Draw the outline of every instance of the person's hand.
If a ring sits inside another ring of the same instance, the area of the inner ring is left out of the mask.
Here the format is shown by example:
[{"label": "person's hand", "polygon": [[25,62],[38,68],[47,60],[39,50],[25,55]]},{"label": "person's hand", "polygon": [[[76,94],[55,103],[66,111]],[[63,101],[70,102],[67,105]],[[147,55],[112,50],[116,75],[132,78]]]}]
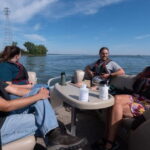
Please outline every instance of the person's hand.
[{"label": "person's hand", "polygon": [[101,74],[100,77],[106,79],[108,79],[110,76],[110,74]]},{"label": "person's hand", "polygon": [[12,82],[8,81],[6,81],[7,84],[12,85]]},{"label": "person's hand", "polygon": [[34,85],[31,83],[30,83],[26,85],[26,88],[30,89],[33,88]]},{"label": "person's hand", "polygon": [[49,90],[48,90],[45,88],[41,88],[38,93],[39,98],[41,99],[45,99],[50,98],[49,94]]},{"label": "person's hand", "polygon": [[94,72],[90,71],[90,75],[92,79],[94,76]]},{"label": "person's hand", "polygon": [[31,81],[29,81],[29,85],[30,84],[34,85],[35,83]]}]

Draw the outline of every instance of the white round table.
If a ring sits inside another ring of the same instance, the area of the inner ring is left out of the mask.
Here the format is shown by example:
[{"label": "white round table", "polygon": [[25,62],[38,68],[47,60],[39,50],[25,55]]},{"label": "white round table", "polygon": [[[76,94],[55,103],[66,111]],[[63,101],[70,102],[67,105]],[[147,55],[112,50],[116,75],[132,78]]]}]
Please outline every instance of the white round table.
[{"label": "white round table", "polygon": [[99,99],[99,92],[97,91],[89,90],[89,100],[90,101],[86,102],[79,101],[79,88],[73,84],[72,83],[68,83],[64,86],[60,85],[61,84],[56,83],[54,89],[52,93],[52,98],[55,102],[55,99],[59,98],[60,99],[68,104],[72,107],[71,122],[71,132],[74,136],[75,135],[76,129],[76,109],[87,110],[95,110],[102,109],[113,106],[114,104],[114,98],[113,96],[109,94],[109,99],[107,100],[103,100]]}]

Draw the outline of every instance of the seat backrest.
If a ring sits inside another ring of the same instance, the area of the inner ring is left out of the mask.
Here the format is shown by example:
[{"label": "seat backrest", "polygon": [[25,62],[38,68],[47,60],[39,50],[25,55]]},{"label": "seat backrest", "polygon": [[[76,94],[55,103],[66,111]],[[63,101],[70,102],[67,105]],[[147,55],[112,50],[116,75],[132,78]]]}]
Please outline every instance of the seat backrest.
[{"label": "seat backrest", "polygon": [[35,72],[28,71],[29,81],[33,83],[34,84],[38,83],[37,82],[36,72],[35,74]]},{"label": "seat backrest", "polygon": [[81,70],[76,70],[74,73],[74,83],[81,83],[82,82],[84,78],[85,72]]},{"label": "seat backrest", "polygon": [[135,79],[136,75],[121,75],[119,76],[113,77],[110,82],[110,85],[112,85],[116,88],[120,90],[126,90],[124,89],[132,91],[133,90],[133,86],[132,88],[134,81],[135,83]]},{"label": "seat backrest", "polygon": [[33,150],[35,145],[35,137],[33,136],[28,136],[24,138],[23,138],[7,144],[2,146],[2,150]]},{"label": "seat backrest", "polygon": [[150,120],[145,121],[142,125],[141,125],[134,131],[131,133],[130,132],[130,137],[128,141],[129,142],[128,144],[129,150],[150,150],[150,141],[149,143],[150,135],[150,129],[149,131],[150,124]]}]

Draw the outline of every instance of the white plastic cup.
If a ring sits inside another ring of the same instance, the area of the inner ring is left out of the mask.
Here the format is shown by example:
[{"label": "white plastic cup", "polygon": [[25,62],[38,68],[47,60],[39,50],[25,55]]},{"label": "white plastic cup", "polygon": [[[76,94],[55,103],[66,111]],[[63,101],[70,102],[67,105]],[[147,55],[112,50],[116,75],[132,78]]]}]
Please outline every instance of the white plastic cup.
[{"label": "white plastic cup", "polygon": [[79,96],[79,100],[84,102],[88,102],[89,96],[89,90],[90,89],[86,88],[86,84],[83,84],[81,88],[80,89]]},{"label": "white plastic cup", "polygon": [[100,85],[99,88],[99,99],[104,100],[108,100],[108,97],[109,93],[108,92],[109,88],[105,83],[104,85]]}]

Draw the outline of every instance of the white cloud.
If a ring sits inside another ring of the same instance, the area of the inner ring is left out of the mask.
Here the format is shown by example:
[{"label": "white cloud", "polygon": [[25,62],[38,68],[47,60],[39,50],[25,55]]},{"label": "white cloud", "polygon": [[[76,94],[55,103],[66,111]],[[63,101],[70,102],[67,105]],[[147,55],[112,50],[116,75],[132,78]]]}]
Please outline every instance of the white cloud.
[{"label": "white cloud", "polygon": [[45,38],[40,35],[36,34],[26,34],[23,36],[30,40],[38,41],[45,42],[47,40]]},{"label": "white cloud", "polygon": [[78,0],[70,1],[64,0],[60,1],[60,0],[55,3],[52,4],[54,5],[49,6],[49,13],[48,11],[49,17],[60,18],[72,15],[79,14],[89,15],[94,14],[98,12],[100,8],[113,4],[118,3],[123,1],[125,0]]},{"label": "white cloud", "polygon": [[41,28],[41,24],[39,23],[37,24],[32,28],[37,31],[38,30]]},{"label": "white cloud", "polygon": [[85,14],[94,14],[98,12],[99,8],[112,4],[117,3],[123,0],[92,0],[94,1],[88,0],[84,1],[82,0],[80,1],[78,0],[75,6],[76,6],[75,8],[80,12],[84,13]]},{"label": "white cloud", "polygon": [[142,39],[150,38],[150,34],[146,34],[144,35],[136,36],[135,38],[139,40]]},{"label": "white cloud", "polygon": [[[56,0],[12,0],[14,1],[10,0],[2,0],[0,1],[1,3],[1,9],[4,9],[6,7],[8,7],[10,9],[11,13],[10,15],[13,22],[16,22],[23,23],[27,21],[43,10],[49,5],[52,3],[58,1]],[[1,17],[4,18],[2,15],[4,14],[1,14]],[[0,10],[2,11],[4,10]]]},{"label": "white cloud", "polygon": [[[0,0],[1,6],[1,10],[2,12],[4,8],[7,7],[9,8],[11,12],[10,16],[13,22],[22,23],[24,23],[28,21],[39,14],[45,15],[50,18],[58,18],[65,17],[70,15],[81,14],[87,15],[94,14],[98,12],[100,8],[113,4],[118,3],[123,1],[125,0],[69,0],[71,1],[67,0]],[[0,13],[0,17],[1,19],[3,18],[4,20],[4,16],[3,13]]]}]

